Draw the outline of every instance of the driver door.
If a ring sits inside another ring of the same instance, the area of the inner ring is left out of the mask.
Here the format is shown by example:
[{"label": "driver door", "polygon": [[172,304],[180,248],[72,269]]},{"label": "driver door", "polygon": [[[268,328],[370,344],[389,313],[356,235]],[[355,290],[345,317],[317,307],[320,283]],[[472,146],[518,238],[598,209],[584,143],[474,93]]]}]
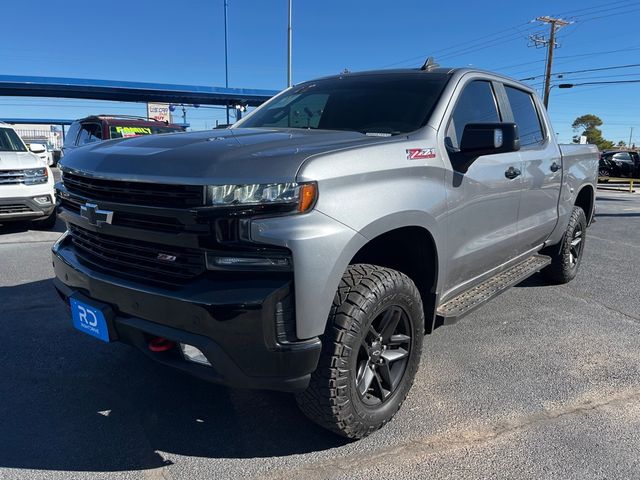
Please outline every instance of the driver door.
[{"label": "driver door", "polygon": [[[514,177],[506,172],[523,172],[519,152],[511,152],[481,156],[471,165],[466,173],[455,172],[452,166],[447,173],[446,183],[448,212],[447,227],[447,255],[448,259],[446,280],[443,290],[443,299],[467,288],[484,274],[514,258],[518,249],[518,212],[523,185],[520,173]],[[492,83],[485,80],[470,80],[458,90],[453,109],[445,116],[444,137],[445,151],[452,152],[459,148],[462,133],[467,124],[498,122],[503,121]]]}]

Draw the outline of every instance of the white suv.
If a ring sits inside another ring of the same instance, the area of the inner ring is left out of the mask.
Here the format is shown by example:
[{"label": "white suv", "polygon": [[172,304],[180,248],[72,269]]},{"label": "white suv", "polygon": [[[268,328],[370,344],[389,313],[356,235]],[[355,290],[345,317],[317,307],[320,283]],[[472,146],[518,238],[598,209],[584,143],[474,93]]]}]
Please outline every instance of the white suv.
[{"label": "white suv", "polygon": [[45,161],[29,151],[19,136],[11,126],[0,122],[0,225],[9,221],[34,220],[43,228],[52,228],[56,221],[56,214],[54,190],[54,181],[52,173]]}]

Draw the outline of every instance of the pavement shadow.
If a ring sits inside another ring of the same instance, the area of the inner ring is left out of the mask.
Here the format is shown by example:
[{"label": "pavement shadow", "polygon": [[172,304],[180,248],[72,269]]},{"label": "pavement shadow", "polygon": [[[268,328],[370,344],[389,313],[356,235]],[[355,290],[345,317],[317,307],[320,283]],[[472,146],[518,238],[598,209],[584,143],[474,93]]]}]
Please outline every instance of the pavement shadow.
[{"label": "pavement shadow", "polygon": [[606,217],[640,217],[640,212],[628,212],[626,213],[596,213],[595,217],[597,218]]},{"label": "pavement shadow", "polygon": [[349,442],[322,429],[309,421],[297,410],[293,397],[285,393],[228,389],[191,378],[152,362],[140,352],[121,344],[105,344],[72,329],[67,309],[58,298],[49,279],[16,286],[0,287],[0,338],[4,339],[0,359],[0,467],[25,469],[108,472],[156,468],[168,464],[162,453],[213,458],[249,458],[293,455],[338,447]]},{"label": "pavement shadow", "polygon": [[629,198],[627,199],[623,198],[603,197],[598,197],[596,202],[628,202],[633,200],[633,198]]},{"label": "pavement shadow", "polygon": [[3,223],[0,223],[0,235],[5,234],[26,232],[30,230],[56,232],[62,233],[66,230],[65,224],[62,220],[58,218],[54,227],[45,229],[38,226],[37,222],[25,221],[19,221]]}]

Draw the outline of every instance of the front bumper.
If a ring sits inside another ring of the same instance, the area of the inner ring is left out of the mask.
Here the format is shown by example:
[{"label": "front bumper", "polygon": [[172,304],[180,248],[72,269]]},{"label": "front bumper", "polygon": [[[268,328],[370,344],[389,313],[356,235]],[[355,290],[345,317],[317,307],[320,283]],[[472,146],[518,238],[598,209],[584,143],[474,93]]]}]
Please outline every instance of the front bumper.
[{"label": "front bumper", "polygon": [[[109,306],[113,311],[113,323],[116,339],[135,346],[155,360],[207,380],[229,386],[287,391],[298,391],[307,387],[311,374],[317,366],[321,345],[319,338],[300,341],[292,340],[287,333],[286,323],[293,322],[291,305],[293,294],[290,280],[255,276],[232,277],[223,281],[209,278],[199,278],[177,290],[140,284],[88,269],[77,259],[69,238],[63,238],[53,247],[53,264],[56,276],[55,286],[63,300],[67,301],[71,295],[81,295]],[[177,348],[164,352],[152,352],[147,346],[153,337],[161,337],[195,346],[203,352],[212,366],[208,366],[187,362]]]},{"label": "front bumper", "polygon": [[[5,221],[26,220],[44,218],[50,215],[54,210],[55,206],[53,194],[49,192],[42,195],[36,195],[33,197],[18,197],[0,198],[0,223]],[[49,204],[40,204],[33,199],[39,196],[49,196],[50,200]]]}]

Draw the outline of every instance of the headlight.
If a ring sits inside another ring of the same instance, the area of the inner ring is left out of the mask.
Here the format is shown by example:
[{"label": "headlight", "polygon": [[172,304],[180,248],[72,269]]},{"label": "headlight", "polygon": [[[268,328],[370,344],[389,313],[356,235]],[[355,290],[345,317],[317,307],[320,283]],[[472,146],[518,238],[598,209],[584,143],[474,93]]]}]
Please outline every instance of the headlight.
[{"label": "headlight", "polygon": [[243,185],[220,185],[207,187],[207,201],[209,205],[221,207],[269,205],[288,205],[299,212],[305,212],[311,209],[315,203],[317,195],[317,187],[315,183],[308,183],[302,184],[291,182],[289,183],[255,184]]},{"label": "headlight", "polygon": [[23,179],[25,184],[27,185],[42,184],[47,182],[48,178],[48,173],[46,168],[38,168],[36,169],[29,169],[23,170],[23,175],[24,175]]}]

